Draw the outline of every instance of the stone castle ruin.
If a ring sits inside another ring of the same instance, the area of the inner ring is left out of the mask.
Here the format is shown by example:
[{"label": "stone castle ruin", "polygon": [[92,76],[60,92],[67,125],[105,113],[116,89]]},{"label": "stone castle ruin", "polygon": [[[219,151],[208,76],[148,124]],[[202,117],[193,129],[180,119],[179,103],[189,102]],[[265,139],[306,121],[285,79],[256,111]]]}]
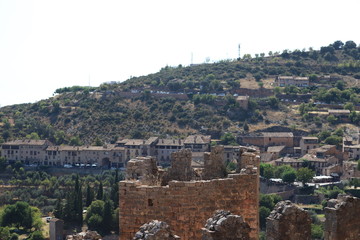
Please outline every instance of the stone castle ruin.
[{"label": "stone castle ruin", "polygon": [[202,229],[207,221],[216,210],[222,209],[240,217],[230,221],[238,222],[243,221],[247,233],[249,237],[244,239],[258,239],[259,219],[258,215],[259,189],[259,157],[253,149],[243,148],[239,159],[236,173],[226,175],[224,164],[223,146],[215,146],[210,153],[204,154],[204,168],[200,173],[193,170],[191,166],[191,151],[186,148],[172,154],[172,166],[166,171],[155,168],[154,158],[149,157],[130,160],[127,170],[127,181],[120,181],[120,240],[132,239],[138,231],[140,226],[155,219],[166,222],[173,231],[183,240],[200,240],[202,235]]},{"label": "stone castle ruin", "polygon": [[324,239],[329,240],[356,240],[360,239],[360,229],[359,225],[360,221],[360,199],[346,195],[339,195],[337,199],[333,199],[328,202],[328,207],[325,208],[325,216],[326,218],[324,232]]},{"label": "stone castle ruin", "polygon": [[[324,240],[356,240],[360,239],[360,230],[359,226],[360,218],[360,199],[355,197],[340,194],[337,199],[333,199],[329,200],[328,205],[325,210]],[[267,219],[266,234],[266,240],[311,240],[311,218],[307,211],[300,208],[288,201],[282,201],[277,204]]]},{"label": "stone castle ruin", "polygon": [[281,201],[275,205],[274,210],[272,211],[267,219],[266,230],[266,239],[269,240],[311,240],[311,218],[307,211],[303,209],[298,207],[289,201]]}]

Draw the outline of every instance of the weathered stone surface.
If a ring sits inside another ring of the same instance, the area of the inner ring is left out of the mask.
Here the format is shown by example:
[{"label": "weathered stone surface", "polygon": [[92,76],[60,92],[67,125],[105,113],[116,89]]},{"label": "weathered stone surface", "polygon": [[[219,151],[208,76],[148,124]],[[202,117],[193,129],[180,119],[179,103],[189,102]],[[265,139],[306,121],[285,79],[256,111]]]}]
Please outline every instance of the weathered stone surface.
[{"label": "weathered stone surface", "polygon": [[177,152],[171,153],[171,157],[172,161],[171,166],[168,170],[167,175],[165,180],[165,184],[170,181],[172,180],[183,181],[190,181],[192,178],[194,174],[193,170],[191,166],[192,157],[192,153],[190,149],[183,149]]},{"label": "weathered stone surface", "polygon": [[95,231],[88,231],[84,232],[81,232],[77,234],[71,235],[67,235],[66,238],[68,240],[100,240],[102,239],[101,235],[100,235]]},{"label": "weathered stone surface", "polygon": [[218,209],[225,209],[237,215],[241,215],[251,228],[250,239],[258,239],[258,225],[259,177],[256,168],[250,173],[230,174],[228,178],[197,181],[171,181],[168,186],[142,186],[130,181],[120,181],[120,240],[126,240],[131,239],[137,231],[138,226],[153,219],[161,219],[169,224],[172,229],[184,240],[197,240],[201,239],[201,229],[204,223],[208,218],[210,213]]},{"label": "weathered stone surface", "polygon": [[359,225],[360,221],[360,199],[358,198],[346,195],[339,195],[337,199],[333,199],[328,202],[328,207],[325,208],[325,217],[326,217],[324,233],[324,240],[356,240],[360,239],[360,229]]},{"label": "weathered stone surface", "polygon": [[247,167],[248,166],[253,166],[259,168],[260,164],[260,157],[253,152],[254,150],[250,148],[244,148],[240,150],[244,152],[240,155],[240,158],[238,162],[237,171],[238,172],[242,169]]},{"label": "weathered stone surface", "polygon": [[304,210],[296,206],[289,201],[282,201],[277,203],[273,210],[267,219],[266,226],[266,240],[311,240],[311,219],[308,213]]},{"label": "weathered stone surface", "polygon": [[142,183],[140,184],[149,185],[155,185],[159,184],[159,173],[158,171],[156,159],[153,157],[137,157],[136,159],[132,159],[127,163],[126,174],[126,178],[129,180],[138,180]]},{"label": "weathered stone surface", "polygon": [[229,211],[219,210],[218,209],[212,217],[208,219],[205,226],[202,230],[202,240],[246,240],[250,239],[249,234],[251,230],[249,225],[245,222],[242,217],[237,215],[232,215]]},{"label": "weathered stone surface", "polygon": [[213,146],[211,153],[207,153],[207,151],[204,155],[204,164],[203,179],[206,180],[217,178],[222,178],[226,177],[227,173],[226,172],[226,168],[224,164],[224,147],[222,146],[215,146],[214,148]]},{"label": "weathered stone surface", "polygon": [[181,239],[171,231],[169,225],[166,223],[161,221],[155,220],[154,220],[141,226],[138,232],[136,232],[135,237],[134,235],[133,240],[172,240]]}]

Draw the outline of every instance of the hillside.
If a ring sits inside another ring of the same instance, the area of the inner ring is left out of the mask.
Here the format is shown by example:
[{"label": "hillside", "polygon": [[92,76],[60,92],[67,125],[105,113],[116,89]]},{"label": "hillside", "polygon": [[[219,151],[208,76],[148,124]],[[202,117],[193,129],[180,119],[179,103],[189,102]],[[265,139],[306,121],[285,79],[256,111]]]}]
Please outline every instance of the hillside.
[{"label": "hillside", "polygon": [[[317,132],[322,128],[336,128],[336,122],[329,123],[326,119],[314,119],[305,114],[315,107],[311,105],[302,106],[303,111],[298,112],[302,100],[286,102],[283,98],[310,95],[310,102],[320,101],[331,104],[343,104],[350,103],[355,106],[360,103],[358,79],[360,79],[360,49],[352,40],[345,43],[337,41],[316,51],[296,50],[292,52],[285,50],[281,53],[258,54],[254,59],[245,55],[242,59],[221,61],[216,63],[187,66],[165,67],[156,73],[130,79],[122,83],[106,83],[97,88],[75,87],[57,89],[54,97],[31,104],[23,104],[4,107],[0,109],[0,142],[18,138],[46,138],[57,144],[67,143],[76,144],[82,143],[89,144],[105,142],[113,142],[120,137],[142,138],[156,135],[164,137],[169,136],[182,137],[192,133],[210,134],[217,139],[226,132],[238,133],[244,131],[243,124],[250,126],[250,131],[276,125],[285,125]],[[288,87],[282,88],[274,87],[274,80],[277,75],[309,76],[311,87],[306,88]],[[249,110],[242,109],[236,101],[236,95],[250,95]],[[352,122],[358,124],[360,117]]]}]

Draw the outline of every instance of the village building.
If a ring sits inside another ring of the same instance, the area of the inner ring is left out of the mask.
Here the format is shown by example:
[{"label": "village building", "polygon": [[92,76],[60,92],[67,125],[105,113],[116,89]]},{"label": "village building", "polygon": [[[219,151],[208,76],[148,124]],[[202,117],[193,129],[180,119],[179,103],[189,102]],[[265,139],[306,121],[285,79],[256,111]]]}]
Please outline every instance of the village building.
[{"label": "village building", "polygon": [[184,142],[184,148],[188,148],[192,150],[192,152],[209,152],[210,150],[211,135],[203,136],[205,135],[191,135],[187,137]]},{"label": "village building", "polygon": [[269,147],[268,147],[266,152],[271,154],[272,158],[271,156],[272,159],[277,159],[282,156],[285,155],[286,151],[285,153],[285,146],[271,146]]},{"label": "village building", "polygon": [[241,151],[241,147],[239,146],[225,145],[224,148],[224,161],[227,163],[232,162],[240,157]]},{"label": "village building", "polygon": [[285,147],[284,151],[287,152],[291,153],[293,152],[294,142],[294,136],[292,132],[260,132],[256,133],[251,133],[247,135],[240,136],[239,139],[241,145],[250,146],[252,145],[260,147],[260,152],[265,152],[266,148],[272,146],[285,146]]},{"label": "village building", "polygon": [[161,163],[170,163],[171,158],[171,154],[174,152],[176,152],[183,148],[184,148],[184,140],[178,139],[158,139],[157,143],[155,145],[155,149],[154,156],[157,156],[157,160]]},{"label": "village building", "polygon": [[124,167],[125,165],[123,156],[124,154],[124,148],[113,145],[95,146],[73,146],[64,145],[60,146],[52,146],[47,148],[46,151],[47,156],[44,165],[56,166],[71,165],[77,166],[98,167]]},{"label": "village building", "polygon": [[303,155],[307,154],[310,149],[318,148],[320,146],[319,143],[319,139],[316,137],[302,137],[300,140],[300,147],[301,155]]},{"label": "village building", "polygon": [[19,161],[24,164],[39,164],[45,161],[46,154],[45,153],[45,149],[53,144],[47,140],[32,140],[26,139],[24,140],[17,140],[6,142],[1,145],[1,156],[5,157],[10,163],[12,162]]},{"label": "village building", "polygon": [[344,150],[345,153],[346,151],[349,155],[350,160],[351,159],[358,160],[360,159],[360,144],[356,145],[343,146]]},{"label": "village building", "polygon": [[360,179],[360,170],[357,168],[358,164],[356,161],[344,161],[342,165],[343,167],[342,175],[341,178],[345,180],[349,180],[355,178],[356,178]]},{"label": "village building", "polygon": [[275,85],[277,86],[284,87],[289,86],[304,87],[308,87],[310,86],[309,79],[308,77],[303,77],[285,76],[277,76],[275,80]]},{"label": "village building", "polygon": [[336,146],[337,145],[324,145],[322,146],[314,149],[308,150],[309,154],[315,155],[318,158],[324,158],[329,156],[333,156],[337,157],[340,161],[348,159],[347,158],[347,153],[344,153],[338,150]]}]

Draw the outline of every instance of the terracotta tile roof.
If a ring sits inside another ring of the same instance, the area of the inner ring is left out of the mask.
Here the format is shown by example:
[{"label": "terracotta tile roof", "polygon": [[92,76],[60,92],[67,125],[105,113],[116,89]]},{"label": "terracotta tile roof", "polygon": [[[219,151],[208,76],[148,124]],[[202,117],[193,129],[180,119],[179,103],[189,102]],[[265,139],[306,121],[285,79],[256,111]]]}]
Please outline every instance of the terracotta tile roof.
[{"label": "terracotta tile roof", "polygon": [[294,137],[293,133],[291,132],[262,132],[260,133],[264,136],[262,137],[274,137],[272,138],[281,137]]},{"label": "terracotta tile roof", "polygon": [[211,139],[211,136],[209,135],[203,136],[205,135],[191,135],[187,137],[184,142],[186,144],[206,144],[210,143]]},{"label": "terracotta tile roof", "polygon": [[184,144],[184,140],[178,139],[159,139],[158,143],[155,145],[160,146],[182,146]]},{"label": "terracotta tile roof", "polygon": [[4,143],[1,145],[24,145],[41,146],[48,144],[50,143],[46,140],[36,140],[28,139],[24,139],[22,140],[15,140]]}]

